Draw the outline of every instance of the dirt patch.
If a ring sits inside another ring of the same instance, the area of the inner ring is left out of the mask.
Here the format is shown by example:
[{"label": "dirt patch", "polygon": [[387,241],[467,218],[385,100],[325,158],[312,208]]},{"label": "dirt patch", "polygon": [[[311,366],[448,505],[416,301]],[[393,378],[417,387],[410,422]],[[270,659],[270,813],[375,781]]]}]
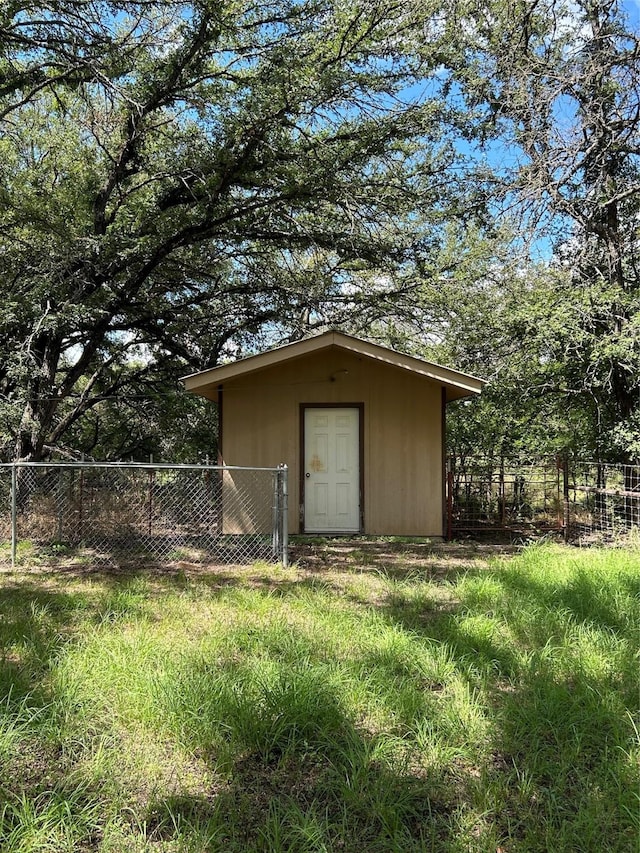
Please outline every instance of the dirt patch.
[{"label": "dirt patch", "polygon": [[497,557],[509,557],[519,552],[519,547],[511,544],[501,544],[470,542],[392,542],[373,540],[321,540],[317,543],[307,542],[299,544],[294,541],[290,547],[290,561],[305,570],[341,569],[376,570],[385,569],[387,574],[392,570],[399,575],[410,574],[416,571],[426,571],[431,576],[458,568],[463,569],[480,566]]},{"label": "dirt patch", "polygon": [[470,541],[466,542],[390,541],[358,538],[297,541],[293,538],[289,552],[289,569],[284,569],[281,565],[258,562],[249,565],[190,562],[186,560],[159,562],[132,560],[118,562],[54,559],[17,567],[16,571],[0,568],[0,578],[4,575],[4,583],[11,583],[15,576],[34,576],[40,582],[78,579],[119,584],[137,577],[153,582],[179,584],[200,580],[214,587],[238,586],[268,587],[314,580],[327,580],[332,576],[372,573],[401,581],[419,574],[426,579],[436,580],[472,570],[482,570],[494,559],[507,559],[520,551],[520,547],[512,544]]}]

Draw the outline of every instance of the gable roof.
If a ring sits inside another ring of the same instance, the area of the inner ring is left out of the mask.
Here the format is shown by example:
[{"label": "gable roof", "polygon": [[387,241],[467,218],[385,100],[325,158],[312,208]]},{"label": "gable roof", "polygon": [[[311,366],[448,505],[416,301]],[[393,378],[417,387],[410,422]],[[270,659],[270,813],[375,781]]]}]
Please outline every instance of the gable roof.
[{"label": "gable roof", "polygon": [[391,349],[336,331],[329,331],[319,335],[292,343],[207,370],[181,377],[186,390],[206,397],[213,400],[217,399],[219,387],[228,381],[243,376],[313,353],[334,347],[411,373],[442,385],[446,389],[447,401],[479,394],[485,384],[485,380],[411,356],[399,353]]}]

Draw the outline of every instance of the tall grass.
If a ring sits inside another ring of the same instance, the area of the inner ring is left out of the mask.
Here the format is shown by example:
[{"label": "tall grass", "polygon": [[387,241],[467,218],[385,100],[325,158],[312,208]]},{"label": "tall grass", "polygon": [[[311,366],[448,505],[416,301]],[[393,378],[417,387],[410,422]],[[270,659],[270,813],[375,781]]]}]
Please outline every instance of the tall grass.
[{"label": "tall grass", "polygon": [[633,851],[639,836],[637,727],[640,554],[629,551],[581,551],[547,546],[528,548],[515,558],[443,571],[446,549],[413,563],[410,547],[393,559],[376,557],[313,573],[260,567],[194,577],[137,576],[7,576],[0,588],[0,688],[0,849],[25,853],[40,851],[420,851]]}]

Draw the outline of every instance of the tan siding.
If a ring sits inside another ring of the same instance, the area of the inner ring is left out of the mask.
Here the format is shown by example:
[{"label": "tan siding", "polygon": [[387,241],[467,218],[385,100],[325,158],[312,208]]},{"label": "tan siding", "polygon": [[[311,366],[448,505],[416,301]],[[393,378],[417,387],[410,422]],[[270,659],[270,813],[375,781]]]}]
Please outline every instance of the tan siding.
[{"label": "tan siding", "polygon": [[285,462],[290,469],[290,530],[299,532],[300,403],[364,403],[364,436],[365,532],[375,534],[418,535],[442,535],[441,393],[439,384],[341,350],[317,352],[224,384],[223,458],[227,465],[272,466]]},{"label": "tan siding", "polygon": [[395,534],[418,535],[440,535],[442,531],[442,498],[440,389],[436,384],[416,381],[412,376],[387,376],[387,381],[378,383],[372,390],[369,423],[370,433],[369,437],[370,453],[368,500],[369,504],[369,516],[368,532],[382,534],[392,530]]}]

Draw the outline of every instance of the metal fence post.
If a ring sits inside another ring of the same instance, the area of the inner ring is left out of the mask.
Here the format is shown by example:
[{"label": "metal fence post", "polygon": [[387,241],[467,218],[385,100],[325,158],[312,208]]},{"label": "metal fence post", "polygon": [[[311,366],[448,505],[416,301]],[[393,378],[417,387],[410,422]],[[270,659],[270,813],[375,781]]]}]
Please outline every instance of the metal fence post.
[{"label": "metal fence post", "polygon": [[[153,492],[155,477],[155,472],[150,469],[148,475],[148,536],[151,537],[152,533],[153,509]],[[150,464],[152,464],[152,455],[151,460]]]},{"label": "metal fence post", "polygon": [[569,466],[568,457],[565,453],[563,457],[562,466],[563,488],[563,527],[564,541],[569,543],[570,537],[570,511],[569,488]]},{"label": "metal fence post", "polygon": [[274,559],[279,559],[281,551],[281,539],[280,535],[281,525],[281,502],[280,498],[281,494],[281,474],[279,465],[273,476],[273,496],[272,519],[272,555]]},{"label": "metal fence post", "polygon": [[504,457],[502,454],[500,460],[499,483],[499,496],[500,518],[500,522],[503,528],[506,526],[506,501],[505,478]]},{"label": "metal fence post", "polygon": [[16,565],[17,543],[17,484],[16,465],[14,462],[11,467],[11,561],[12,571]]},{"label": "metal fence post", "polygon": [[280,506],[281,516],[281,537],[282,563],[284,568],[288,568],[288,466],[285,464],[281,464],[281,480],[282,484],[281,491],[281,502]]},{"label": "metal fence post", "polygon": [[446,476],[446,537],[447,541],[452,541],[453,537],[453,480],[452,461],[450,457],[447,461]]},{"label": "metal fence post", "polygon": [[59,544],[63,542],[63,529],[64,497],[64,493],[63,476],[64,470],[61,466],[58,471],[56,494],[57,529],[57,536]]}]

